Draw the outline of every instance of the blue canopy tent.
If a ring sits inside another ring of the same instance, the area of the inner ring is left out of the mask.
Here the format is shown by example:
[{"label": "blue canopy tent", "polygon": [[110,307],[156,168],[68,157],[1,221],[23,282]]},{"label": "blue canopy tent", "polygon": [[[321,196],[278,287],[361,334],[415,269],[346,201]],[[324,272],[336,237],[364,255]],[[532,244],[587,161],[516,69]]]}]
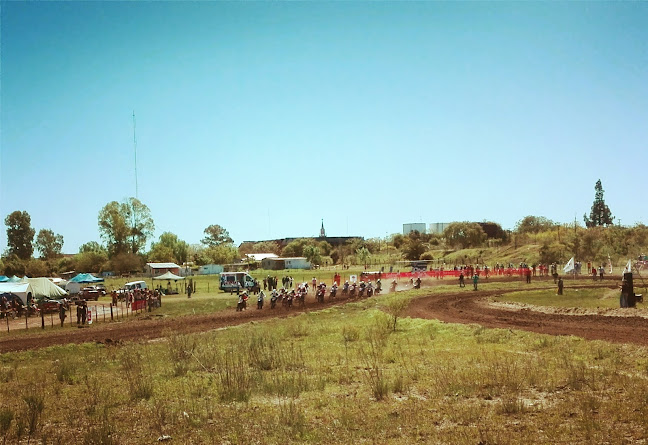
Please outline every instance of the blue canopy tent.
[{"label": "blue canopy tent", "polygon": [[98,278],[88,273],[80,273],[74,277],[69,280],[69,282],[82,283],[91,283],[102,282],[105,280],[102,278]]},{"label": "blue canopy tent", "polygon": [[69,280],[64,289],[72,294],[76,294],[81,290],[82,284],[103,282],[105,280],[102,278],[98,278],[88,273],[80,273],[74,277]]}]

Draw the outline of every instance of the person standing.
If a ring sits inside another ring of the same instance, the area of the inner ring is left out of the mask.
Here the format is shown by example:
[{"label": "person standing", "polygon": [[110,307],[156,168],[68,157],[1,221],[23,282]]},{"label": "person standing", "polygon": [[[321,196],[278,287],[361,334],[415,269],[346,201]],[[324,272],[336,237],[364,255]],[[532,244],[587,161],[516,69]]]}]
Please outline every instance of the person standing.
[{"label": "person standing", "polygon": [[479,276],[475,273],[473,276],[473,282],[475,292],[477,289],[478,291],[478,286]]},{"label": "person standing", "polygon": [[463,271],[461,271],[459,277],[459,284],[460,288],[466,287],[465,286]]},{"label": "person standing", "polygon": [[59,315],[61,326],[62,328],[64,325],[64,321],[66,317],[66,310],[64,305],[62,304],[64,303],[59,303],[58,309],[59,311]]},{"label": "person standing", "polygon": [[599,277],[601,281],[603,280],[604,276],[604,270],[605,270],[603,265],[600,265],[599,270],[598,268],[599,273]]},{"label": "person standing", "polygon": [[558,280],[558,291],[557,295],[563,295],[563,285],[564,287],[563,281],[561,276]]},{"label": "person standing", "polygon": [[82,325],[85,325],[86,323],[87,313],[88,307],[87,309],[87,304],[85,300],[82,300],[81,307],[81,321]]},{"label": "person standing", "polygon": [[192,292],[193,291],[192,286],[190,283],[187,287],[187,292],[188,298],[191,298]]}]

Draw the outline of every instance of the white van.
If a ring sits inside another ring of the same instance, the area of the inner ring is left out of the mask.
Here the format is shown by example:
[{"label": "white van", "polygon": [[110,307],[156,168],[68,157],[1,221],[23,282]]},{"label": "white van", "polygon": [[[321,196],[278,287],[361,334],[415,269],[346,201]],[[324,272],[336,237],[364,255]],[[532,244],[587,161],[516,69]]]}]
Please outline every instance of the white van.
[{"label": "white van", "polygon": [[138,290],[136,289],[144,290],[142,289],[147,289],[147,285],[145,281],[133,281],[135,282],[130,282],[125,284],[123,287],[116,291],[119,293],[123,293]]},{"label": "white van", "polygon": [[255,282],[254,278],[245,272],[224,272],[220,274],[220,289],[224,291],[234,291],[238,289],[249,289],[254,287]]}]

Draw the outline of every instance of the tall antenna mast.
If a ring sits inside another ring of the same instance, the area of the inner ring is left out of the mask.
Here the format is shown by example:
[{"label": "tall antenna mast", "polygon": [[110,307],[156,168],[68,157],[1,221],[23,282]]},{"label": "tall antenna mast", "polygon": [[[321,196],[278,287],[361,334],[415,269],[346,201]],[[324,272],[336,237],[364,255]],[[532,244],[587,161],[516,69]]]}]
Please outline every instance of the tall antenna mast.
[{"label": "tall antenna mast", "polygon": [[137,150],[136,129],[136,125],[135,114],[133,110],[133,133],[134,151],[134,155],[135,177],[135,196],[137,200],[138,198],[138,188],[137,167]]}]

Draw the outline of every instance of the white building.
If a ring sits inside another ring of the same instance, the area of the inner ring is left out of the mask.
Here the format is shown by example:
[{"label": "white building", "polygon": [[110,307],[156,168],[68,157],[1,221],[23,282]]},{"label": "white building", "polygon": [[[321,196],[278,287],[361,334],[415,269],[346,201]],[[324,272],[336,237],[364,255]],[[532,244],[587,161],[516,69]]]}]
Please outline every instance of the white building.
[{"label": "white building", "polygon": [[213,264],[207,264],[209,265],[204,265],[199,267],[198,274],[201,275],[210,275],[219,274],[223,272],[225,268],[221,265]]},{"label": "white building", "polygon": [[403,224],[403,235],[407,235],[412,232],[417,231],[422,234],[426,233],[426,224],[424,223],[410,223],[406,224]]},{"label": "white building", "polygon": [[442,234],[445,230],[451,223],[431,223],[429,226],[429,232],[427,233],[434,234]]},{"label": "white building", "polygon": [[288,258],[266,258],[261,261],[262,268],[268,270],[298,269],[311,269],[311,264],[307,259],[303,257],[292,257]]}]

